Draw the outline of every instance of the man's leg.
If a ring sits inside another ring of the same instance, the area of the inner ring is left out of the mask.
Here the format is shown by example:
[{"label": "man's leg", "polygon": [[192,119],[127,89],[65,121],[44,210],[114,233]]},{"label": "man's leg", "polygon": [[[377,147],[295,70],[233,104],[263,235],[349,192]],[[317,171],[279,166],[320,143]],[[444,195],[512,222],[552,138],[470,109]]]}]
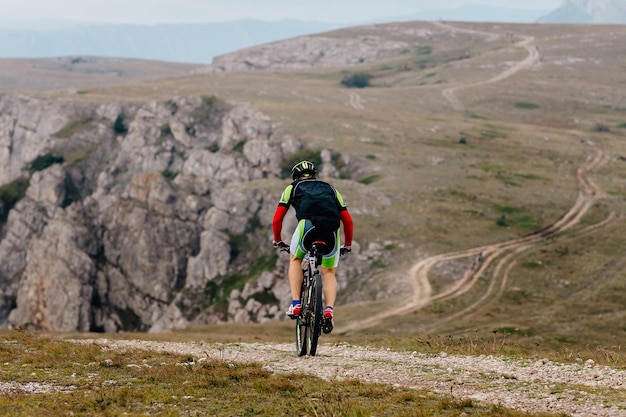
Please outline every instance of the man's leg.
[{"label": "man's leg", "polygon": [[289,270],[288,272],[289,282],[293,300],[299,300],[301,296],[301,287],[303,279],[302,263],[302,259],[296,258],[294,254],[290,254],[290,259]]},{"label": "man's leg", "polygon": [[329,268],[321,267],[321,271],[323,282],[323,289],[325,300],[325,305],[327,306],[334,307],[337,295],[337,283],[335,275],[336,268]]}]

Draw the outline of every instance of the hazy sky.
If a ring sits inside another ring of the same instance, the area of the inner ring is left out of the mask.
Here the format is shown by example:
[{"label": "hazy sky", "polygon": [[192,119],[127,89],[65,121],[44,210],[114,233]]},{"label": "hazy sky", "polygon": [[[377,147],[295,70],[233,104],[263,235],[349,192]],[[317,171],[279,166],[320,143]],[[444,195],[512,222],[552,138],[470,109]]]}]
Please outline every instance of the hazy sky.
[{"label": "hazy sky", "polygon": [[552,10],[557,8],[564,0],[367,0],[0,0],[0,21],[54,19],[114,23],[130,23],[143,24],[209,22],[250,18],[264,20],[297,19],[344,23],[371,20],[378,18],[400,16],[430,10],[438,10],[474,4],[479,4],[521,9]]}]

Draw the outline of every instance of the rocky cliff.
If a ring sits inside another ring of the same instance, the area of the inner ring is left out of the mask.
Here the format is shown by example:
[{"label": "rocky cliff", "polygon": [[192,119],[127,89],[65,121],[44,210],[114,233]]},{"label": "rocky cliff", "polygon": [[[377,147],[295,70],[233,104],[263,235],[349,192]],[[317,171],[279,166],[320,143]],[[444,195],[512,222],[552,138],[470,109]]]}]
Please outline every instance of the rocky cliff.
[{"label": "rocky cliff", "polygon": [[263,115],[243,104],[229,104],[211,97],[175,98],[165,102],[140,105],[115,103],[99,104],[49,102],[21,96],[0,96],[0,326],[72,331],[159,331],[200,323],[223,321],[262,321],[282,318],[290,296],[281,261],[269,244],[271,237],[269,226],[278,196],[264,188],[269,181],[279,178],[282,160],[304,146],[297,139],[285,133]]}]

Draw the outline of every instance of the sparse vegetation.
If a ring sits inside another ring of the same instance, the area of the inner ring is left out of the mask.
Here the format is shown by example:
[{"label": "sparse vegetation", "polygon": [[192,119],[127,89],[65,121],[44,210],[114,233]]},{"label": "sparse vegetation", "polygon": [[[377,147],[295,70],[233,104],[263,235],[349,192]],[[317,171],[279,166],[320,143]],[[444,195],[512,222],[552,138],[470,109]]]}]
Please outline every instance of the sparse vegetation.
[{"label": "sparse vegetation", "polygon": [[219,101],[220,100],[216,97],[212,95],[210,96],[203,96],[202,99],[203,103],[209,108],[213,108]]},{"label": "sparse vegetation", "polygon": [[[328,380],[304,374],[274,373],[264,369],[261,363],[244,364],[211,358],[197,358],[184,354],[133,349],[112,349],[93,343],[75,343],[35,336],[24,332],[18,334],[12,333],[1,341],[0,357],[8,381],[15,386],[43,383],[40,393],[29,393],[18,390],[0,399],[0,411],[7,415],[44,415],[52,417],[63,416],[148,415],[178,416],[189,415],[261,415],[274,416],[290,414],[326,416],[338,415],[359,416],[386,414],[400,416],[419,415],[423,417],[468,415],[502,417],[520,417],[528,414],[468,399],[458,400],[446,395],[436,395],[422,390],[382,384],[365,383],[353,380]],[[320,397],[325,401],[310,401]]]},{"label": "sparse vegetation", "polygon": [[172,132],[171,127],[169,123],[165,123],[159,127],[160,135],[161,138],[169,136],[172,136]]},{"label": "sparse vegetation", "polygon": [[125,124],[124,120],[124,116],[120,113],[116,118],[113,125],[113,129],[116,134],[123,135],[127,133],[128,129]]},{"label": "sparse vegetation", "polygon": [[177,177],[178,173],[178,171],[174,171],[174,172],[167,170],[165,170],[161,173],[164,178],[170,181],[172,181]]},{"label": "sparse vegetation", "polygon": [[515,107],[522,109],[527,109],[532,110],[540,108],[541,107],[537,104],[528,102],[517,102],[516,104],[515,102]]},{"label": "sparse vegetation", "polygon": [[426,45],[422,45],[418,47],[417,54],[420,55],[431,55],[432,53],[432,46]]},{"label": "sparse vegetation", "polygon": [[69,138],[75,134],[88,128],[93,121],[93,119],[89,117],[78,119],[70,122],[60,130],[53,134],[54,137],[62,139]]},{"label": "sparse vegetation", "polygon": [[599,132],[610,132],[610,127],[604,124],[598,123],[600,124],[596,124],[594,128],[594,131]]},{"label": "sparse vegetation", "polygon": [[32,173],[35,172],[41,171],[55,164],[63,163],[65,160],[63,156],[49,153],[39,156],[29,163],[27,167],[28,171]]},{"label": "sparse vegetation", "polygon": [[243,152],[243,149],[247,141],[247,139],[243,139],[235,144],[233,147],[233,151],[236,152]]},{"label": "sparse vegetation", "polygon": [[350,75],[342,79],[341,83],[344,87],[353,88],[364,88],[369,86],[372,75],[364,72],[358,72]]},{"label": "sparse vegetation", "polygon": [[367,176],[366,176],[359,179],[358,182],[362,184],[367,185],[371,184],[379,179],[380,179],[381,175],[379,174],[372,174]]},{"label": "sparse vegetation", "polygon": [[24,197],[29,184],[29,178],[25,177],[18,177],[18,178],[0,187],[0,226],[6,222],[9,212],[15,205],[18,202]]},{"label": "sparse vegetation", "polygon": [[[602,102],[615,101],[601,115],[597,112],[599,97],[591,98],[613,82],[623,84],[623,74],[609,69],[619,67],[619,54],[612,58],[610,40],[599,32],[595,35],[609,46],[593,52],[612,65],[577,63],[565,78],[561,67],[545,65],[532,71],[522,71],[504,84],[464,88],[457,96],[470,111],[457,115],[442,97],[441,88],[422,88],[425,78],[436,74],[452,86],[462,85],[466,74],[471,83],[488,79],[504,68],[496,59],[513,54],[486,53],[519,47],[509,43],[471,41],[441,39],[421,64],[430,71],[413,71],[417,59],[414,48],[409,55],[362,67],[376,77],[376,84],[385,87],[362,92],[364,109],[346,112],[347,95],[337,81],[352,69],[294,71],[276,73],[261,71],[242,74],[221,74],[219,83],[197,83],[198,79],[158,80],[145,86],[97,88],[87,97],[71,95],[73,101],[121,100],[148,101],[176,96],[219,94],[226,101],[246,101],[280,123],[285,132],[298,136],[310,147],[340,149],[345,156],[367,155],[357,160],[359,167],[381,165],[386,179],[368,187],[340,187],[350,207],[359,207],[355,238],[365,247],[377,238],[397,240],[397,250],[385,254],[390,263],[375,281],[382,288],[406,273],[410,265],[396,259],[416,253],[437,255],[516,239],[542,226],[559,221],[584,193],[591,195],[595,190],[580,190],[586,184],[598,185],[597,199],[606,202],[606,207],[589,209],[575,226],[549,236],[512,257],[506,284],[489,273],[482,274],[474,288],[456,299],[433,302],[419,311],[396,317],[360,335],[360,344],[433,352],[523,355],[535,359],[574,361],[590,359],[623,367],[626,362],[623,346],[618,345],[626,333],[622,306],[626,303],[621,289],[624,223],[609,216],[624,212],[626,167],[623,134],[621,89],[602,95]],[[437,318],[445,319],[479,299],[492,284],[503,292],[491,295],[478,314],[471,312],[449,323],[434,327]],[[572,27],[563,27],[568,50],[585,57],[589,45],[576,39],[590,39]],[[564,43],[539,26],[535,29],[527,29],[545,49],[561,50]],[[415,336],[416,324],[433,323],[433,336]],[[285,161],[286,177],[297,159],[314,159],[320,152],[308,150],[312,154]],[[371,313],[384,307],[368,300],[358,314]],[[452,188],[478,200],[464,199],[463,194],[439,195],[432,191]],[[449,58],[461,56],[466,48],[471,59],[459,66]],[[250,339],[249,328],[229,337],[234,341]],[[541,105],[520,100],[534,95],[541,88]],[[580,184],[575,177],[579,169],[590,179]],[[469,29],[486,30],[493,26],[466,24]],[[436,166],[428,163],[431,156],[447,162]],[[465,270],[460,268],[449,273],[459,280]],[[205,150],[219,152],[218,144],[206,144]],[[392,204],[394,215],[378,218]],[[219,327],[203,334],[204,338],[215,337]],[[488,335],[495,328],[496,349]],[[47,96],[66,98],[66,93],[53,92]],[[612,129],[603,132],[591,119]],[[458,132],[471,144],[463,147]],[[585,161],[596,158],[597,165],[587,166]],[[578,87],[571,89],[572,77],[576,77]],[[586,226],[606,222],[605,226],[592,228]],[[507,209],[499,211],[495,201]],[[215,106],[204,102],[200,108]],[[501,263],[504,255],[490,265]],[[472,412],[464,409],[453,415]],[[500,219],[503,227],[493,226]],[[435,320],[429,313],[437,310]]]}]

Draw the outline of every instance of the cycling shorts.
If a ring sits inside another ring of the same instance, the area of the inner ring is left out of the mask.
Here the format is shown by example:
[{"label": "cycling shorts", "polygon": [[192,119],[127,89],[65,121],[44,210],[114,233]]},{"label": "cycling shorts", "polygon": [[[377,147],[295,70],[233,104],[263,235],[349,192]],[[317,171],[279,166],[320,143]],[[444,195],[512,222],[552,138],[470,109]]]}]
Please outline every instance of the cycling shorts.
[{"label": "cycling shorts", "polygon": [[[307,251],[304,245],[305,240],[308,240],[315,232],[315,228],[310,220],[302,219],[299,222],[292,236],[290,247],[290,251],[298,259],[303,259]],[[327,247],[323,256],[321,266],[328,268],[337,268],[339,261],[340,233],[340,229],[337,229],[325,239],[330,246]]]}]

